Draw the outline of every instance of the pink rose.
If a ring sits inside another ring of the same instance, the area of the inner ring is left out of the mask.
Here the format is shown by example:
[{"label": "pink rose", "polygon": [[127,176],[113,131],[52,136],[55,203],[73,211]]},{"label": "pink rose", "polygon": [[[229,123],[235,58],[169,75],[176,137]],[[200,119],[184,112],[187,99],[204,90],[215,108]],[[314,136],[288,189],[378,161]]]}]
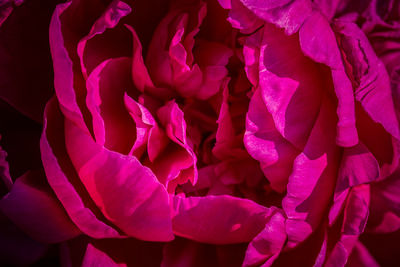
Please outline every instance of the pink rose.
[{"label": "pink rose", "polygon": [[[395,259],[400,227],[400,202],[399,155],[400,149],[398,53],[399,43],[399,3],[394,3],[310,0],[261,1],[251,0],[127,1],[73,0],[42,11],[37,0],[28,0],[12,10],[12,2],[6,2],[0,16],[0,50],[7,64],[0,65],[0,73],[5,85],[1,88],[2,108],[9,115],[3,135],[0,156],[1,191],[3,196],[0,201],[1,245],[7,247],[0,260],[8,264],[48,263],[54,261],[66,266],[342,266],[368,266],[389,265]],[[47,18],[37,36],[49,32],[49,47],[22,56],[11,47],[15,42],[22,51],[29,44],[12,34],[25,31],[17,22],[28,24],[38,13]],[[26,135],[30,149],[25,151],[12,120],[30,130]],[[49,86],[51,62],[54,73],[54,90]],[[39,66],[20,70],[25,60]],[[32,84],[27,78],[28,73],[38,81]],[[26,152],[35,160],[27,165]],[[387,248],[385,253],[376,245],[377,241]],[[14,108],[31,119],[21,117]],[[390,240],[384,235],[395,233]]]}]

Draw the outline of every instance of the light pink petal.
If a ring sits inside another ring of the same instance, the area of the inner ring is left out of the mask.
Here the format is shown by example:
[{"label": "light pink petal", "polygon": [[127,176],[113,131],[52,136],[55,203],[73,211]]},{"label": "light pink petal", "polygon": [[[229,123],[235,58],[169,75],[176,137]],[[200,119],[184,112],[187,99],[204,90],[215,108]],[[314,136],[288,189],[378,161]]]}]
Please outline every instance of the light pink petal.
[{"label": "light pink petal", "polygon": [[131,69],[131,58],[116,58],[107,60],[97,66],[89,76],[87,80],[87,106],[92,115],[93,121],[93,130],[97,143],[104,146],[109,149],[124,154],[128,154],[132,147],[135,141],[136,131],[136,127],[134,122],[129,115],[124,106],[124,94],[133,87],[130,77]]},{"label": "light pink petal", "polygon": [[361,104],[370,117],[376,122],[380,123],[391,135],[398,139],[400,138],[400,131],[399,124],[394,107],[389,78],[386,69],[382,62],[378,59],[367,38],[358,26],[352,22],[337,21],[334,26],[337,33],[340,34],[340,43],[347,62],[350,66],[349,72],[351,73],[355,89],[355,97]]},{"label": "light pink petal", "polygon": [[331,199],[334,189],[336,178],[337,163],[339,154],[335,142],[335,125],[336,117],[333,103],[326,97],[322,103],[320,112],[303,152],[294,160],[293,171],[289,178],[287,189],[287,194],[283,200],[283,208],[288,218],[286,225],[286,229],[289,241],[288,246],[292,247],[303,241],[318,227]]},{"label": "light pink petal", "polygon": [[260,162],[261,167],[266,177],[270,182],[273,189],[279,192],[282,192],[286,190],[286,185],[290,174],[294,159],[300,152],[281,136],[275,127],[274,122],[263,101],[259,89],[257,89],[251,99],[247,115],[246,124],[246,131],[244,137],[244,144],[247,150],[252,157]]},{"label": "light pink petal", "polygon": [[168,241],[173,239],[168,199],[168,195],[163,185],[159,183],[157,179],[151,170],[141,164],[136,157],[125,155],[111,151],[95,143],[93,138],[70,121],[66,119],[65,124],[66,145],[67,150],[82,182],[93,200],[107,218],[128,235],[144,240],[155,241]]},{"label": "light pink petal", "polygon": [[351,82],[345,73],[340,52],[338,47],[336,38],[327,20],[318,12],[314,12],[314,14],[307,19],[299,31],[299,38],[302,51],[316,62],[324,64],[332,69],[332,74],[333,82],[338,101],[337,114],[338,114],[337,137],[337,141],[338,145],[349,147],[358,144],[358,138],[355,123],[355,112],[353,92]]},{"label": "light pink petal", "polygon": [[285,230],[285,219],[283,215],[278,211],[272,214],[264,229],[250,242],[246,252],[246,255],[242,266],[253,266],[263,264],[262,266],[271,266],[283,247],[287,237]]},{"label": "light pink petal", "polygon": [[81,233],[72,222],[46,183],[44,175],[40,172],[29,172],[16,180],[10,192],[0,200],[0,210],[21,229],[34,239],[46,243],[58,243],[75,237]]},{"label": "light pink petal", "polygon": [[231,244],[235,243],[248,242],[254,238],[264,227],[266,222],[272,211],[271,209],[259,205],[249,200],[225,195],[220,196],[192,197],[171,196],[171,206],[173,221],[173,230],[176,235],[194,240],[200,242],[216,244]]},{"label": "light pink petal", "polygon": [[64,121],[55,98],[53,98],[46,107],[44,121],[44,130],[40,141],[41,155],[48,182],[71,219],[80,230],[87,235],[95,238],[114,237],[120,236],[117,230],[102,221],[105,220],[100,212],[97,211],[93,202],[81,183],[67,154],[64,142],[64,136],[63,132],[64,126]]},{"label": "light pink petal", "polygon": [[[107,43],[105,44],[101,43],[100,46],[97,42],[96,46],[92,45],[91,46],[91,42],[96,43],[96,37],[102,36],[108,29],[112,29],[119,23],[120,19],[127,15],[132,11],[129,5],[119,0],[114,0],[107,8],[100,18],[96,20],[90,31],[88,35],[87,35],[80,40],[77,46],[77,51],[80,61],[82,72],[85,78],[89,75],[92,70],[101,62],[109,58],[114,57],[109,55],[111,50],[115,50],[111,52],[114,53],[122,50],[120,42],[118,49]],[[107,49],[109,45],[110,46],[115,49]],[[114,43],[116,40],[115,36],[113,36],[114,40],[113,39]],[[103,49],[99,49],[99,47],[103,47]]]}]

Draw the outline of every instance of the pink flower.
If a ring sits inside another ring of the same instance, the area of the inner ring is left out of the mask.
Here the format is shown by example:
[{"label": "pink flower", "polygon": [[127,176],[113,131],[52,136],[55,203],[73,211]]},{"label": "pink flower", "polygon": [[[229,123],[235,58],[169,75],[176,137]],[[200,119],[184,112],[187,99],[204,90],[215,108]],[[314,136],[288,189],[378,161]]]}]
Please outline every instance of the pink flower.
[{"label": "pink flower", "polygon": [[[387,265],[395,255],[382,255],[373,243],[384,235],[400,231],[399,165],[400,139],[398,79],[398,3],[391,3],[382,7],[375,1],[357,4],[351,1],[298,0],[272,1],[242,0],[214,0],[126,1],[73,0],[58,4],[42,31],[49,32],[49,51],[54,73],[54,90],[31,91],[28,81],[17,72],[0,64],[0,75],[9,87],[0,90],[2,99],[38,123],[43,112],[40,141],[32,137],[32,144],[40,145],[40,156],[31,155],[41,163],[30,167],[14,167],[13,156],[8,164],[5,151],[0,151],[1,182],[0,221],[5,229],[13,229],[0,244],[13,244],[10,255],[0,256],[5,263],[28,264],[42,258],[56,258],[65,266],[302,266]],[[12,10],[8,1],[0,14],[0,35],[9,36],[25,4]],[[8,62],[25,62],[22,58],[0,42],[0,52]],[[10,140],[8,130],[1,143],[11,156],[22,154]],[[41,74],[51,63],[37,61],[38,85],[49,81]],[[399,240],[396,234],[386,245],[392,249]],[[27,248],[32,252],[22,258],[19,247]],[[60,251],[60,257],[49,250],[55,243]]]}]

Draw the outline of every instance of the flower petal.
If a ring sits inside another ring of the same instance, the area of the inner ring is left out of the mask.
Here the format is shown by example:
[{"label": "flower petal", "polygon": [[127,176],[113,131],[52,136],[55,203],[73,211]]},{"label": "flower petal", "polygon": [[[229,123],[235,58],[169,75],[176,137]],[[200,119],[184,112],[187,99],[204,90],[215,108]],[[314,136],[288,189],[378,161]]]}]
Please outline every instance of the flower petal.
[{"label": "flower petal", "polygon": [[141,164],[136,157],[123,155],[119,153],[111,151],[95,143],[90,135],[75,125],[72,121],[66,120],[65,124],[66,146],[72,161],[82,181],[91,197],[105,216],[127,234],[134,237],[144,240],[153,241],[169,241],[173,238],[168,200],[168,195],[163,185],[159,183],[156,177],[151,170]]},{"label": "flower petal", "polygon": [[19,227],[30,236],[36,240],[46,243],[58,243],[75,237],[81,233],[72,222],[62,207],[45,182],[45,178],[43,174],[39,172],[29,172],[16,180],[10,192],[0,200],[0,210]]},{"label": "flower petal", "polygon": [[173,216],[173,228],[175,234],[184,237],[200,242],[216,244],[231,244],[235,243],[248,242],[254,238],[263,228],[270,215],[272,210],[257,204],[249,200],[225,195],[220,196],[192,197],[171,196],[171,207]]}]

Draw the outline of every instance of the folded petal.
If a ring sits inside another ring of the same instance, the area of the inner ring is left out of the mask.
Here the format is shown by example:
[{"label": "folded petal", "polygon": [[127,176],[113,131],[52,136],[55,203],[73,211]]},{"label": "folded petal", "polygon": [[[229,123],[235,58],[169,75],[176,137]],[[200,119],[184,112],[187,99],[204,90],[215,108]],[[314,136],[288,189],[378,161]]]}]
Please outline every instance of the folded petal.
[{"label": "folded petal", "polygon": [[107,218],[128,235],[144,240],[153,241],[167,241],[173,239],[171,224],[168,195],[164,187],[157,179],[151,170],[141,164],[136,157],[125,155],[111,151],[97,144],[90,135],[75,125],[72,121],[66,120],[65,125],[66,146],[69,154],[82,182],[93,200]]},{"label": "folded petal", "polygon": [[[93,25],[88,35],[87,35],[80,40],[77,46],[77,53],[80,59],[81,68],[85,79],[95,67],[103,61],[110,58],[121,57],[118,53],[124,50],[122,45],[125,42],[118,42],[118,37],[122,35],[115,34],[116,30],[108,32],[104,34],[107,30],[112,29],[117,25],[122,18],[130,13],[131,9],[129,5],[119,0],[114,0],[107,8],[101,16]],[[102,37],[104,42],[100,43],[97,39],[101,39]],[[117,42],[118,47],[112,45]],[[108,38],[107,34],[112,36]]]},{"label": "folded petal", "polygon": [[358,26],[352,22],[348,22],[337,20],[334,26],[337,33],[340,34],[340,43],[347,62],[351,67],[350,74],[355,85],[355,97],[361,104],[370,117],[376,122],[381,124],[391,135],[398,139],[400,138],[400,128],[394,107],[390,84],[388,75],[384,65],[378,58],[372,48],[367,38]]},{"label": "folded petal", "polygon": [[123,154],[128,154],[131,149],[135,141],[136,131],[136,126],[124,106],[124,93],[134,90],[130,77],[131,69],[131,59],[126,57],[120,58],[109,59],[103,62],[94,69],[87,79],[87,106],[93,118],[93,130],[97,143],[104,146],[110,150],[119,152]]},{"label": "folded petal", "polygon": [[168,171],[166,183],[176,178],[180,175],[179,179],[177,179],[178,183],[183,183],[189,180],[194,184],[196,183],[198,174],[196,165],[197,161],[197,158],[192,148],[192,144],[187,136],[186,123],[183,112],[174,101],[170,101],[158,110],[157,114],[165,130],[168,137],[181,148],[177,149],[174,158],[172,153],[167,156],[173,157],[175,162],[170,162],[169,166],[176,165]]},{"label": "folded petal", "polygon": [[70,160],[65,147],[64,124],[64,120],[55,98],[52,98],[46,106],[44,121],[44,130],[40,141],[41,157],[46,175],[49,184],[71,219],[80,230],[87,235],[95,238],[116,237],[120,236],[117,230],[110,225],[95,205],[82,184]]},{"label": "folded petal", "polygon": [[273,189],[279,192],[285,191],[287,182],[292,169],[293,161],[300,152],[281,136],[275,127],[274,122],[264,103],[259,89],[257,89],[251,99],[247,114],[246,125],[246,131],[244,137],[244,144],[247,150],[252,157],[260,162],[261,167],[266,177],[269,181]]},{"label": "folded petal", "polygon": [[257,265],[262,264],[262,266],[271,266],[276,258],[277,258],[286,241],[285,220],[284,216],[278,211],[273,213],[270,218],[265,227],[249,244],[243,264],[243,266],[253,266]]},{"label": "folded petal", "polygon": [[351,189],[347,201],[344,211],[344,218],[339,240],[335,245],[326,262],[326,266],[343,266],[347,261],[352,251],[358,240],[358,236],[362,234],[366,225],[369,213],[370,196],[369,185],[360,185]]},{"label": "folded petal", "polygon": [[335,126],[336,118],[333,103],[326,97],[322,103],[320,112],[303,152],[295,159],[292,174],[290,175],[287,187],[287,194],[283,200],[283,208],[288,218],[286,225],[286,229],[288,236],[288,246],[292,247],[303,241],[318,227],[331,199],[334,189],[336,178],[337,163],[339,154],[338,149],[335,145]]},{"label": "folded petal", "polygon": [[346,147],[357,145],[358,139],[355,123],[355,110],[353,92],[351,83],[349,79],[346,75],[340,52],[338,47],[336,38],[332,29],[327,20],[319,12],[315,12],[303,24],[299,32],[300,43],[302,51],[316,62],[324,64],[331,68],[334,87],[338,102],[337,112],[338,116],[337,135],[337,144]]},{"label": "folded petal", "polygon": [[301,50],[297,36],[288,36],[281,30],[270,24],[264,25],[264,34],[260,50],[259,69],[259,84],[264,103],[274,119],[275,125],[280,134],[293,144],[297,149],[303,149],[319,112],[322,98],[322,88],[330,86],[326,70],[305,56]]}]

